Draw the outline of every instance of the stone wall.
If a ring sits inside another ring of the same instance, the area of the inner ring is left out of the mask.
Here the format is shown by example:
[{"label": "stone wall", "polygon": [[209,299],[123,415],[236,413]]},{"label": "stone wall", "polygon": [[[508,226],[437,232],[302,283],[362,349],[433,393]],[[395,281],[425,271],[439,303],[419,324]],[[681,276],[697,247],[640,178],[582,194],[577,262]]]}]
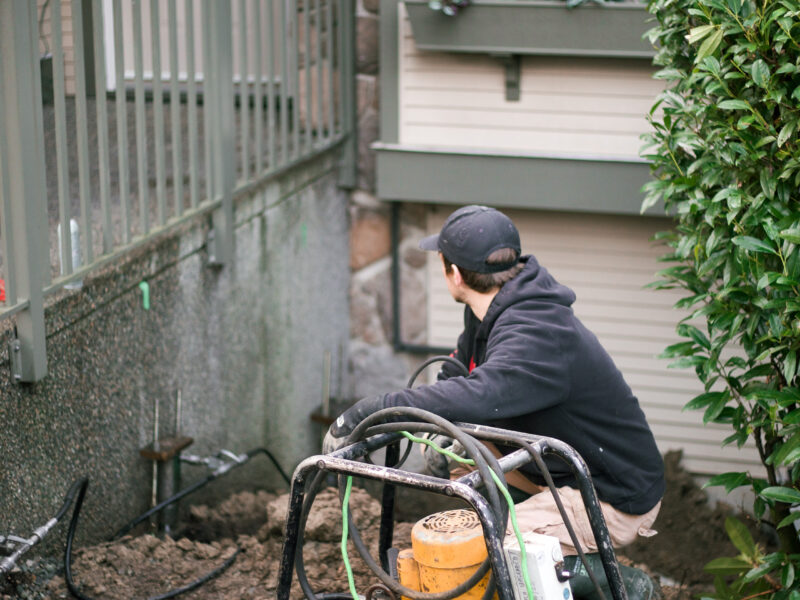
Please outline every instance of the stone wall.
[{"label": "stone wall", "polygon": [[[26,536],[56,513],[70,484],[83,475],[90,479],[76,544],[103,540],[150,506],[152,466],[138,452],[153,441],[156,404],[159,409],[159,438],[176,434],[177,396],[181,395],[180,433],[195,439],[187,452],[207,457],[224,448],[238,454],[263,446],[272,452],[289,475],[300,460],[319,451],[321,430],[308,416],[321,404],[324,388],[338,395],[347,383],[345,370],[348,336],[347,195],[337,187],[338,154],[333,151],[294,170],[236,204],[235,259],[223,268],[209,266],[206,245],[209,219],[199,218],[85,280],[81,290],[66,290],[50,300],[46,314],[49,375],[37,384],[12,385],[6,344],[12,321],[1,322],[0,371],[0,512],[3,516],[0,533]],[[242,487],[284,488],[278,472],[263,455],[198,491],[191,501],[208,501]],[[62,553],[67,519],[47,537],[41,552]],[[183,466],[184,487],[208,475],[204,466]],[[150,309],[145,309],[139,283],[149,283]]]},{"label": "stone wall", "polygon": [[[359,150],[358,157],[358,188],[351,193],[349,208],[350,215],[351,319],[350,368],[352,386],[349,391],[353,399],[404,387],[412,370],[425,357],[394,351],[391,273],[392,261],[392,206],[375,196],[375,157],[370,145],[379,138],[378,74],[379,70],[379,2],[375,0],[359,0],[357,7],[357,81]],[[417,248],[418,240],[425,235],[425,206],[403,203],[398,211],[399,231],[398,257],[400,268],[400,341],[410,344],[424,344],[426,333],[425,289],[425,253]]]}]

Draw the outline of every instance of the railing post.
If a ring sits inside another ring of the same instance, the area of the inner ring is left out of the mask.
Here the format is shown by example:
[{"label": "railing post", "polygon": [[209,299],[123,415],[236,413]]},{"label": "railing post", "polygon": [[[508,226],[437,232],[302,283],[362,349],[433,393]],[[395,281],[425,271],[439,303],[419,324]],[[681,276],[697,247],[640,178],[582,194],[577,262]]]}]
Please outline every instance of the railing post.
[{"label": "railing post", "polygon": [[17,340],[12,349],[12,365],[18,365],[12,374],[13,381],[34,382],[46,377],[47,365],[43,299],[44,267],[49,262],[42,118],[42,105],[37,31],[36,4],[25,0],[5,0],[0,3],[0,92],[3,96],[0,106],[0,119],[3,123],[0,153],[4,162],[2,176],[5,180],[1,189],[9,196],[6,203],[11,213],[6,216],[14,233],[8,249],[9,272],[13,273],[16,298],[10,298],[10,302],[27,302],[27,307],[16,315]]},{"label": "railing post", "polygon": [[205,3],[204,18],[209,20],[210,41],[209,64],[204,66],[207,85],[204,85],[204,100],[208,103],[204,111],[206,118],[211,118],[212,187],[214,198],[221,198],[221,207],[212,213],[213,235],[209,240],[209,261],[217,265],[226,265],[232,261],[234,253],[234,219],[232,194],[235,183],[235,133],[233,109],[234,92],[233,85],[233,60],[231,3],[212,1]]},{"label": "railing post", "polygon": [[339,177],[340,186],[350,189],[355,188],[357,184],[358,139],[357,122],[355,56],[355,43],[356,31],[355,14],[356,10],[354,0],[340,0],[339,38],[341,46],[339,55],[341,63],[339,67],[341,94],[340,101],[343,106],[343,117],[340,126],[347,139],[344,145]]}]

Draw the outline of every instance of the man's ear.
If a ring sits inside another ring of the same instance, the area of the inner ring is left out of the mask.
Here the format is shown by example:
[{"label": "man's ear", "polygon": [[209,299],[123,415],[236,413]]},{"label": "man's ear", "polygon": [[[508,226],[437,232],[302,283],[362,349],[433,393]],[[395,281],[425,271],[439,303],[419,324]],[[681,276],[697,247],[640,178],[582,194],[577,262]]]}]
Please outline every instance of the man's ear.
[{"label": "man's ear", "polygon": [[452,266],[452,271],[453,281],[456,286],[459,286],[463,285],[463,278],[458,267],[454,263]]}]

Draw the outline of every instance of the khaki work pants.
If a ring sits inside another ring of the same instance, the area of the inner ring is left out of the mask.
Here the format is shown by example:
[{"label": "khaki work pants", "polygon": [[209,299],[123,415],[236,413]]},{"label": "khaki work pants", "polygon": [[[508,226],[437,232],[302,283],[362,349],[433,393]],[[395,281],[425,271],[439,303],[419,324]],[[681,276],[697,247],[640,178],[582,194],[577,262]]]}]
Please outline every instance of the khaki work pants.
[{"label": "khaki work pants", "polygon": [[[534,532],[556,537],[560,540],[563,556],[578,554],[554,498],[549,488],[536,485],[518,471],[513,471],[505,474],[507,483],[531,495],[531,497],[514,505],[517,523],[523,536],[526,532]],[[606,502],[599,502],[614,549],[631,544],[638,537],[650,537],[658,533],[652,527],[660,509],[661,502],[648,512],[642,515],[633,515],[622,512]],[[585,553],[597,552],[598,548],[584,504],[579,490],[565,486],[556,490],[582,549]],[[467,474],[471,468],[459,466],[451,472],[451,480]],[[483,442],[498,458],[501,454],[492,443]],[[510,521],[507,536],[514,535]]]}]

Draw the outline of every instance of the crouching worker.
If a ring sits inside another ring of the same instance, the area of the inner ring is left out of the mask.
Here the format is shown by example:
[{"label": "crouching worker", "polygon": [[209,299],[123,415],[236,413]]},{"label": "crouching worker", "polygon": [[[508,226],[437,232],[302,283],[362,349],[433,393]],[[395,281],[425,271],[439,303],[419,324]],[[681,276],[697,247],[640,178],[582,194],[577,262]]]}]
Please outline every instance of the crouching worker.
[{"label": "crouching worker", "polygon": [[[497,210],[482,206],[466,206],[449,215],[440,233],[421,240],[421,249],[439,252],[448,289],[455,301],[465,304],[464,327],[452,356],[462,362],[470,374],[464,376],[452,365],[445,363],[434,384],[363,399],[339,416],[326,435],[324,452],[335,450],[362,419],[380,409],[405,406],[425,409],[449,420],[489,425],[558,439],[572,446],[588,464],[613,544],[618,548],[632,543],[639,536],[651,536],[665,486],[662,459],[638,401],[603,346],[573,313],[574,292],[556,281],[532,256],[521,256],[519,232],[509,218]],[[576,563],[576,550],[551,493],[532,463],[506,476],[515,495],[517,520],[522,532],[532,531],[559,538],[568,566],[579,574],[571,583],[575,596],[591,597],[584,566]],[[604,582],[605,578],[596,545],[576,482],[567,468],[553,463],[553,479],[592,570]],[[630,598],[649,598],[653,593],[652,582],[638,570],[621,567]]]}]

